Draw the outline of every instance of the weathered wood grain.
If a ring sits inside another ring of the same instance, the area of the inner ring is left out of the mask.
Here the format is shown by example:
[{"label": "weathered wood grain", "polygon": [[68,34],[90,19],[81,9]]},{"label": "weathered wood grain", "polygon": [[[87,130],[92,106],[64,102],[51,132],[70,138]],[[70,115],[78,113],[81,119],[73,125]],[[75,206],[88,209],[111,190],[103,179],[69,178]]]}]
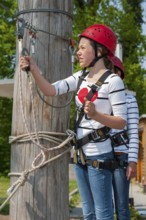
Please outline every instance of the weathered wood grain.
[{"label": "weathered wood grain", "polygon": [[[10,208],[10,220],[69,220],[68,189],[68,155],[66,155],[61,158],[40,169],[29,175],[27,181],[24,186],[20,188],[11,201]],[[69,41],[47,34],[38,31],[36,41],[34,58],[36,61],[45,78],[52,82],[66,77],[71,74],[71,57],[69,51]],[[44,103],[39,97],[35,88],[35,83],[33,82],[34,89],[33,93],[34,97],[37,131],[48,131],[65,132],[69,125],[69,106],[59,109],[53,108]],[[27,13],[20,16],[34,25],[43,30],[67,38],[71,38],[72,32],[72,19],[68,16],[60,13],[38,12],[36,13]],[[31,164],[35,157],[40,151],[38,147],[28,141],[24,143],[13,143],[11,147],[11,172],[22,172],[23,170],[31,168]],[[40,8],[65,10],[67,12],[72,13],[72,1],[64,0],[18,0],[19,11],[30,9],[42,9]],[[13,137],[27,132],[23,121],[23,117],[20,106],[20,87],[18,79],[19,71],[17,68],[15,77],[13,110],[12,133]],[[34,132],[34,128],[32,112],[32,106],[29,85],[27,75],[24,71],[22,74],[22,98],[24,105],[25,116],[30,132]],[[63,96],[52,98],[48,97],[44,97],[47,102],[54,105],[63,105],[70,98],[68,94]],[[30,49],[30,38],[26,29],[23,43],[25,48]],[[11,183],[12,185],[18,178],[11,176]],[[44,141],[45,146],[52,147],[52,143]],[[50,156],[54,156],[53,152]],[[18,49],[17,51],[17,58],[18,56]]]}]

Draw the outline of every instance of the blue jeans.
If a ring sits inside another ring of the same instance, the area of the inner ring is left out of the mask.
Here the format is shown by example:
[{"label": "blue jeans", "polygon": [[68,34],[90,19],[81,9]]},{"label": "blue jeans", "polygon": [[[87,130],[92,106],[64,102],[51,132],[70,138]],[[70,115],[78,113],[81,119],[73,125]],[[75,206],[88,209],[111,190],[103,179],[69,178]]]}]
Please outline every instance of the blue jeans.
[{"label": "blue jeans", "polygon": [[[130,181],[128,179],[127,181],[126,173],[126,169],[120,167],[114,171],[113,176],[113,189],[115,205],[115,209],[117,217],[117,220],[130,220],[129,202],[129,185]],[[119,160],[126,161],[128,160],[128,156],[127,154],[123,154],[115,157]]]},{"label": "blue jeans", "polygon": [[[83,166],[80,164],[75,164],[75,167],[76,177],[81,198],[83,211],[84,220],[114,220],[113,216],[112,197],[112,173],[110,170],[104,169],[96,169],[89,165],[85,166]],[[97,156],[87,157],[87,159],[98,160],[108,160],[113,158],[113,154],[112,152],[100,155]]]}]

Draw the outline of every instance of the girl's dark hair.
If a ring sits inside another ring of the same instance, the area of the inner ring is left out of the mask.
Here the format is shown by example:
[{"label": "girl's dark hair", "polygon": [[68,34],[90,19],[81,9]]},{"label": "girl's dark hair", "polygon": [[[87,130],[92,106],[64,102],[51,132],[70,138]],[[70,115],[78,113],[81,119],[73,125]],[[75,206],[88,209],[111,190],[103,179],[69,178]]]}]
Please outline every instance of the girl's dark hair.
[{"label": "girl's dark hair", "polygon": [[100,44],[94,41],[89,39],[91,44],[91,45],[95,51],[95,56],[97,56],[97,52],[98,48],[101,48],[101,55],[105,57],[103,57],[105,67],[110,70],[113,70],[113,64],[111,60],[110,60],[108,56],[108,52],[109,52],[107,48]]},{"label": "girl's dark hair", "polygon": [[118,74],[117,73],[118,71],[122,72],[118,67],[114,66],[114,73]]}]

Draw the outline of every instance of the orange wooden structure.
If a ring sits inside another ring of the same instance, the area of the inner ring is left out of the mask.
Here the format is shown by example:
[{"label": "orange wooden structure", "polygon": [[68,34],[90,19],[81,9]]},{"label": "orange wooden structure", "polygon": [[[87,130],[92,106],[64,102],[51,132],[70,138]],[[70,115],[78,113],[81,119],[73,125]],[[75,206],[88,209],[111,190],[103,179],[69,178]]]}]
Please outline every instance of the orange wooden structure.
[{"label": "orange wooden structure", "polygon": [[139,152],[137,168],[137,173],[136,180],[137,182],[142,184],[142,185],[146,184],[146,114],[145,114],[141,116],[139,120]]}]

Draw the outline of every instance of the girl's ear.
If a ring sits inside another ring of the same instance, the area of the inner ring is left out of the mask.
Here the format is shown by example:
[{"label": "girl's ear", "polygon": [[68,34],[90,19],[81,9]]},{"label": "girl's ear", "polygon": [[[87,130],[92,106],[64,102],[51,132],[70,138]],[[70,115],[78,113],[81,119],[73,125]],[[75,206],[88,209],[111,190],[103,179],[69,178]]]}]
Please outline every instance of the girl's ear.
[{"label": "girl's ear", "polygon": [[97,52],[98,55],[102,55],[103,50],[102,49],[101,47],[98,47]]}]

